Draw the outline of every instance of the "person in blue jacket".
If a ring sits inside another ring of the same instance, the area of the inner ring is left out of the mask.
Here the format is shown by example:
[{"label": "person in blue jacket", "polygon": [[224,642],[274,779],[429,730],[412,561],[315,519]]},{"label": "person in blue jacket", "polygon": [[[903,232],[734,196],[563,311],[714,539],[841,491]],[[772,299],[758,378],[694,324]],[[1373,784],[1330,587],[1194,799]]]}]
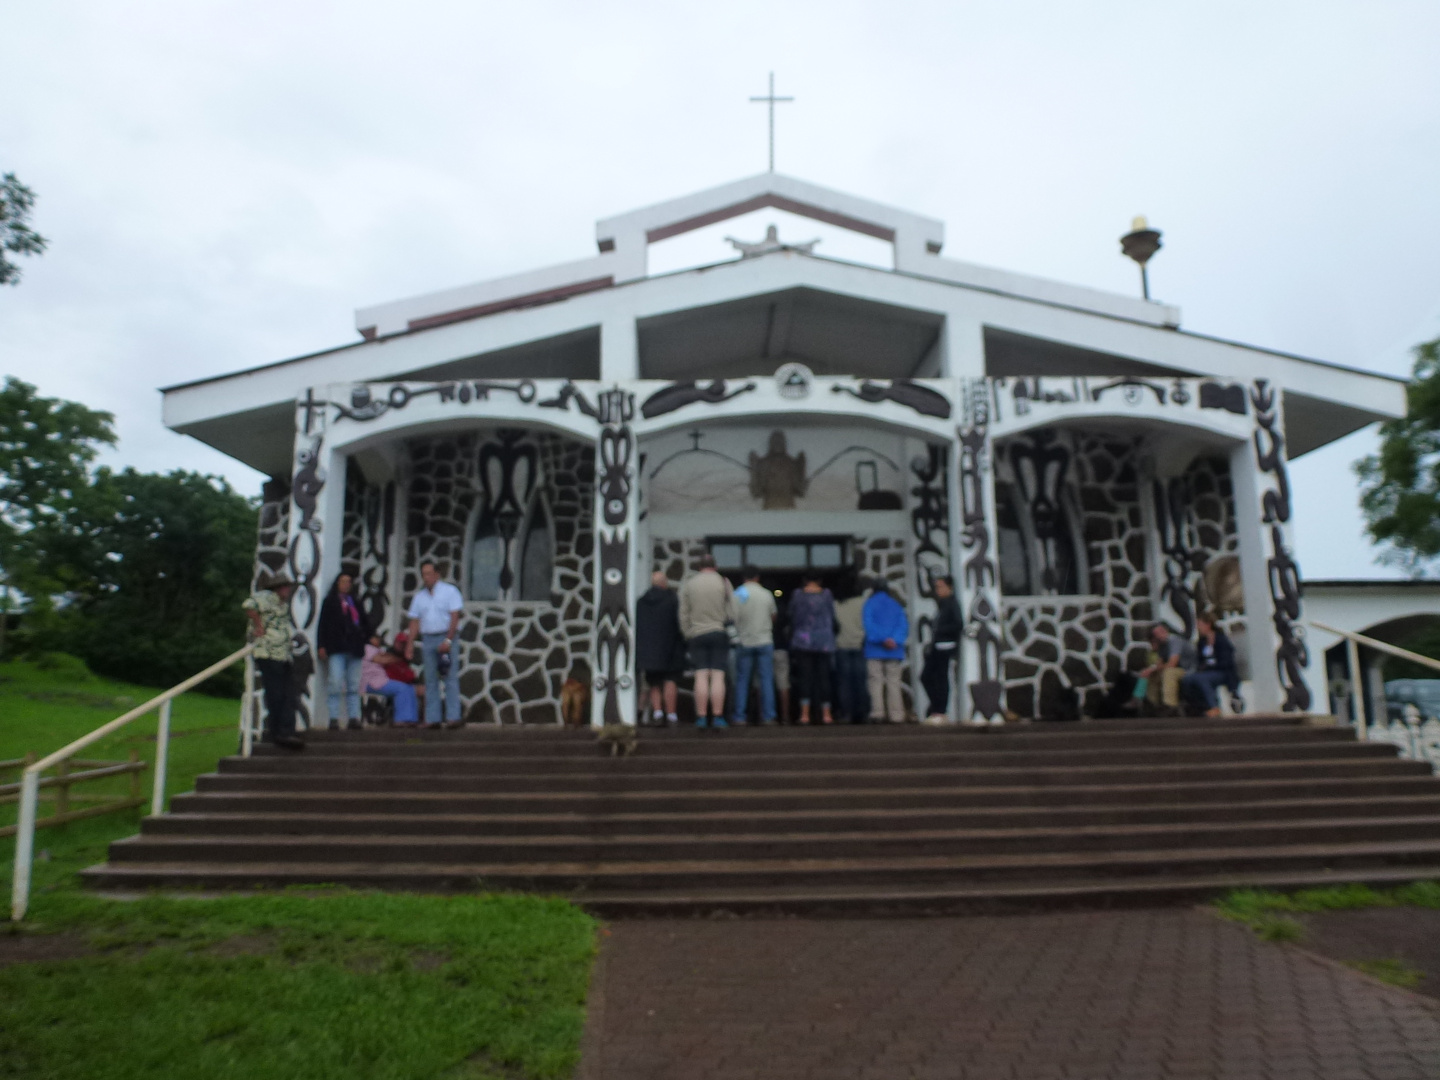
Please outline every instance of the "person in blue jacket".
[{"label": "person in blue jacket", "polygon": [[1225,633],[1217,627],[1215,614],[1207,611],[1196,617],[1198,669],[1180,679],[1180,695],[1191,703],[1203,707],[1205,717],[1216,717],[1220,715],[1218,692],[1222,686],[1233,694],[1238,691],[1240,683],[1234,646]]},{"label": "person in blue jacket", "polygon": [[886,582],[878,580],[873,583],[875,591],[865,604],[862,615],[865,633],[864,654],[866,659],[871,705],[870,722],[905,722],[905,711],[901,694],[901,677],[909,631],[909,621],[904,607],[890,592]]}]

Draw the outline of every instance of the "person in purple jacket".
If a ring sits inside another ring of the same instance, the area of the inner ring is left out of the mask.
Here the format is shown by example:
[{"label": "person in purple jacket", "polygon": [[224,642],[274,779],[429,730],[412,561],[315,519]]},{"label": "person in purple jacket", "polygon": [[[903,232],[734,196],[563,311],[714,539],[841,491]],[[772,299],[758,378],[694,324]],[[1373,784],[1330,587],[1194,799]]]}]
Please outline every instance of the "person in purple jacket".
[{"label": "person in purple jacket", "polygon": [[799,724],[810,724],[812,704],[819,706],[823,714],[822,723],[831,725],[833,718],[830,702],[831,658],[835,650],[835,609],[833,595],[822,584],[818,573],[806,574],[804,587],[791,598],[789,612],[791,630],[789,655],[800,709]]},{"label": "person in purple jacket", "polygon": [[906,654],[909,626],[905,608],[889,591],[888,584],[881,579],[874,581],[874,594],[866,601],[863,611],[865,634],[864,654],[866,658],[871,704],[871,722],[903,723],[906,717],[901,691],[901,673]]}]

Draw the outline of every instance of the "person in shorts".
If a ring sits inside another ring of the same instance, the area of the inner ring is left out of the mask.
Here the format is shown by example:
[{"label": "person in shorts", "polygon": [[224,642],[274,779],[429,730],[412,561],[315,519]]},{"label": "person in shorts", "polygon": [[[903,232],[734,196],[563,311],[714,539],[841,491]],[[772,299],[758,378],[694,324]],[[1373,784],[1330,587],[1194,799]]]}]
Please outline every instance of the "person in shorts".
[{"label": "person in shorts", "polygon": [[650,690],[651,722],[655,725],[678,723],[677,708],[677,683],[685,665],[685,642],[681,633],[679,617],[679,599],[663,570],[652,574],[652,587],[636,601],[636,667],[643,672]]},{"label": "person in shorts", "polygon": [[688,647],[691,665],[695,671],[694,691],[697,728],[727,728],[724,707],[730,648],[728,627],[736,621],[737,609],[733,586],[718,572],[714,556],[708,553],[699,558],[699,572],[685,581],[680,590],[679,605],[680,626]]}]

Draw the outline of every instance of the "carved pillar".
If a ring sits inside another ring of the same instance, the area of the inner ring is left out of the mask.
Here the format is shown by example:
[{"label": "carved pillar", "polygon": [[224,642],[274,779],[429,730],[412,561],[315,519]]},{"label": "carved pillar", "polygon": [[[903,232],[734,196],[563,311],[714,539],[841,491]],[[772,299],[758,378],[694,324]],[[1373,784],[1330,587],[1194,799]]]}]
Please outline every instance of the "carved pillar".
[{"label": "carved pillar", "polygon": [[961,721],[1003,723],[1004,697],[1001,603],[995,545],[997,536],[990,431],[991,404],[987,379],[973,379],[962,382],[962,418],[958,433],[958,465],[952,474],[956,477],[952,502],[959,510],[960,544],[955,546],[957,597],[966,625],[961,645],[960,680],[963,690],[959,711]]},{"label": "carved pillar", "polygon": [[1230,459],[1234,493],[1254,706],[1259,711],[1308,711],[1312,695],[1306,681],[1309,653],[1301,620],[1300,573],[1293,556],[1291,532],[1291,505],[1280,393],[1266,380],[1256,379],[1249,393],[1255,424],[1252,441],[1237,448]]},{"label": "carved pillar", "polygon": [[638,506],[637,483],[638,472],[636,440],[630,424],[634,416],[634,394],[617,386],[599,394],[597,409],[600,426],[596,450],[595,574],[594,693],[592,700],[592,725],[636,723],[636,686],[634,668],[633,625],[636,585],[632,550],[637,531]]},{"label": "carved pillar", "polygon": [[952,470],[952,444],[906,440],[909,452],[911,533],[907,551],[907,562],[913,576],[907,587],[913,631],[910,663],[912,694],[916,715],[925,716],[928,705],[919,679],[925,651],[933,642],[933,624],[937,607],[934,597],[934,582],[937,577],[952,573],[950,503],[948,495]]},{"label": "carved pillar", "polygon": [[[318,678],[314,643],[321,601],[337,566],[344,525],[345,455],[332,453],[327,445],[327,402],[310,388],[297,402],[296,429],[286,571],[295,584],[289,605],[296,632],[292,649],[298,726],[304,729],[322,723],[325,717],[323,674]],[[332,567],[326,565],[325,552],[330,551]]]}]

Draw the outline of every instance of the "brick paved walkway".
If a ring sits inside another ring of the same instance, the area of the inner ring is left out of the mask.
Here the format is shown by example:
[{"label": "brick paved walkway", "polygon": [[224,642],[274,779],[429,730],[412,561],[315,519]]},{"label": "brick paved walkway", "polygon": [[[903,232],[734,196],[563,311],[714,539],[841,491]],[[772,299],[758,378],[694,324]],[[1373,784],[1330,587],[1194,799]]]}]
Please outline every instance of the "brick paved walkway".
[{"label": "brick paved walkway", "polygon": [[596,976],[580,1080],[891,1080],[895,1078],[1014,1080],[1249,1080],[1432,1080],[1440,1076],[1440,1006],[1386,987],[1294,949],[1259,942],[1247,931],[1198,910],[1170,910],[941,919],[642,920],[611,923]]}]

